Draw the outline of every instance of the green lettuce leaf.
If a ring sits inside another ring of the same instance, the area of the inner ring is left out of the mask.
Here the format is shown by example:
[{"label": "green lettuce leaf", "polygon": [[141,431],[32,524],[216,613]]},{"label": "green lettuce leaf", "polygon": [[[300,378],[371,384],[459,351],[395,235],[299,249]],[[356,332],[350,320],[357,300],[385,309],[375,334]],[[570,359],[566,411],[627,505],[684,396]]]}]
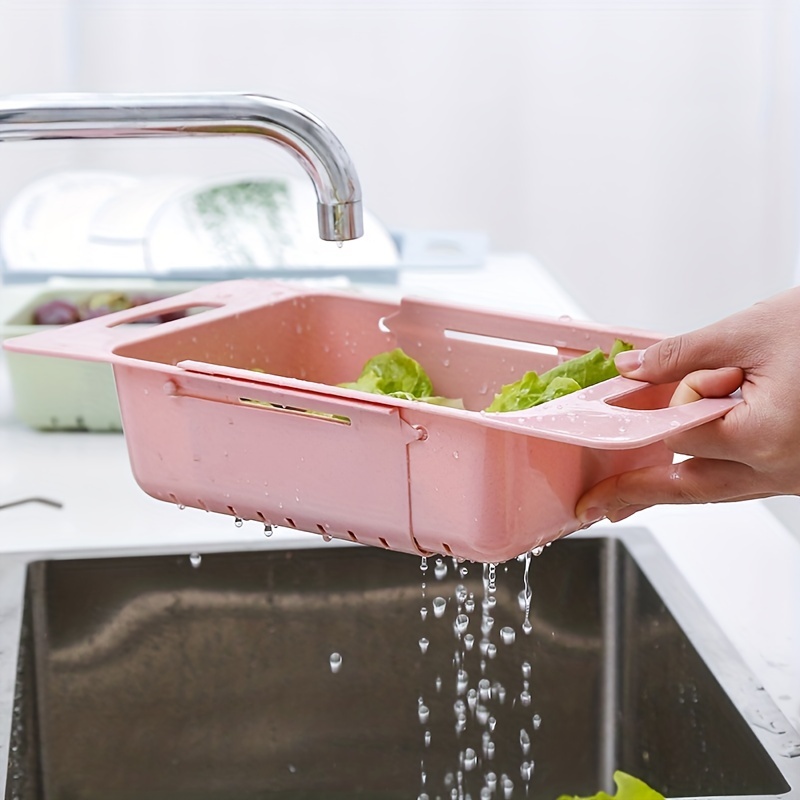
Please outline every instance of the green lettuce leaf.
[{"label": "green lettuce leaf", "polygon": [[525,373],[520,380],[502,387],[487,410],[491,412],[507,412],[524,410],[606,380],[619,374],[614,363],[615,356],[622,351],[632,349],[632,345],[616,339],[608,355],[598,348],[562,363],[540,375],[533,371]]},{"label": "green lettuce leaf", "polygon": [[368,392],[398,397],[404,399],[419,399],[433,396],[433,388],[429,378],[420,364],[415,360],[404,353],[402,349],[397,348],[391,351],[379,354],[367,361],[358,379],[354,382],[340,384],[344,388],[355,389]]},{"label": "green lettuce leaf", "polygon": [[385,395],[401,399],[424,402],[430,404],[462,409],[464,405],[461,399],[448,398],[434,394],[431,381],[421,365],[399,348],[376,355],[366,363],[359,378],[354,382],[340,384],[341,387]]},{"label": "green lettuce leaf", "polygon": [[602,791],[590,797],[582,798],[571,795],[561,795],[557,800],[665,800],[664,796],[650,787],[642,781],[622,771],[615,771],[613,776],[617,790],[614,796]]}]

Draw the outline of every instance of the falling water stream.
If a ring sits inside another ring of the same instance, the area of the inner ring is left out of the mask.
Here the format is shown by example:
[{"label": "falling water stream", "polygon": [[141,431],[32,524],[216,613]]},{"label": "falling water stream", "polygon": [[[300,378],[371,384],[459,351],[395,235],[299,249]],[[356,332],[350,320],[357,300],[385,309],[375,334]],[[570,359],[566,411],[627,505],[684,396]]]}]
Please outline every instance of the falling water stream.
[{"label": "falling water stream", "polygon": [[[450,626],[452,633],[452,677],[438,675],[432,685],[422,687],[416,704],[421,730],[422,752],[418,800],[489,800],[527,795],[536,764],[531,756],[532,742],[541,723],[540,715],[530,713],[533,700],[531,691],[532,667],[530,661],[522,660],[517,670],[508,671],[508,659],[514,659],[520,651],[513,648],[521,630],[523,637],[532,631],[530,569],[532,557],[540,554],[539,549],[519,557],[524,567],[518,628],[508,624],[496,625],[498,566],[494,564],[468,565],[455,559],[435,558],[432,571],[435,582],[430,603],[428,584],[430,559],[423,557],[420,566],[422,575],[420,615],[424,633],[418,643],[422,658],[443,639],[439,626]],[[516,736],[518,755],[499,752],[498,745],[508,749],[509,737],[498,738],[499,727],[517,724]],[[468,571],[481,569],[482,596],[476,598],[467,586]],[[427,767],[427,757],[440,763],[443,751],[452,753],[444,773],[436,776]],[[451,726],[436,724],[437,735],[432,734],[438,715],[452,715]],[[496,676],[516,674],[518,685],[504,685]],[[447,578],[456,583],[449,598],[444,583]],[[518,758],[518,767],[515,772],[506,768],[510,759]],[[498,772],[501,758],[507,771]]]}]

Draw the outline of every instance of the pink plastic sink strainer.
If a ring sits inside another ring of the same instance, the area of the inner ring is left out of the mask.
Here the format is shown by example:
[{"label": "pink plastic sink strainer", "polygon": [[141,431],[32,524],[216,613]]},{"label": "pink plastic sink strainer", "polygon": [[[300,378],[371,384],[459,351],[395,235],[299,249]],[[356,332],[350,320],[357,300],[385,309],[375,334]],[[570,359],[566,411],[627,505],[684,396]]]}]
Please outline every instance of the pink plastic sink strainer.
[{"label": "pink plastic sink strainer", "polygon": [[[410,298],[394,303],[354,294],[266,280],[240,280],[211,285],[141,307],[6,341],[4,347],[22,353],[111,362],[134,477],[145,492],[164,501],[424,556],[437,553],[480,562],[502,562],[578,529],[573,506],[585,490],[610,474],[673,461],[664,438],[723,415],[738,399],[707,399],[670,409],[666,406],[673,387],[649,385],[619,377],[523,412],[484,413],[500,386],[599,346],[607,352],[616,337],[643,348],[659,337],[639,331],[486,310]],[[369,357],[399,346],[426,368],[437,394],[464,399],[465,410],[352,391],[336,385],[356,379]],[[178,309],[204,310],[158,326],[125,324]]]}]

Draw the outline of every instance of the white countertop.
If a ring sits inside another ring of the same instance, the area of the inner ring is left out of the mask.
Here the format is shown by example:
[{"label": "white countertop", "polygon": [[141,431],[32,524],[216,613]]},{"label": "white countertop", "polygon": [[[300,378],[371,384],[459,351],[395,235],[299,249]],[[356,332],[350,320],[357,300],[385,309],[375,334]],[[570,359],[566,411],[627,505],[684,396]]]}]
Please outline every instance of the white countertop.
[{"label": "white countertop", "polygon": [[[327,546],[318,535],[280,529],[266,539],[261,525],[249,522],[237,528],[230,519],[192,509],[180,510],[149,497],[136,486],[129,467],[124,439],[120,434],[46,433],[29,430],[14,419],[6,365],[0,362],[0,505],[28,497],[50,498],[64,504],[60,509],[36,502],[0,509],[0,552],[81,554],[105,549],[202,552],[249,548]],[[800,732],[800,540],[761,501],[698,507],[663,507],[643,512],[619,525],[649,528],[791,725]],[[551,315],[584,316],[553,279],[533,260],[523,255],[492,256],[483,270],[404,273],[400,287],[375,287],[373,294],[446,296],[448,300]],[[20,290],[15,287],[0,287],[0,311]]]}]

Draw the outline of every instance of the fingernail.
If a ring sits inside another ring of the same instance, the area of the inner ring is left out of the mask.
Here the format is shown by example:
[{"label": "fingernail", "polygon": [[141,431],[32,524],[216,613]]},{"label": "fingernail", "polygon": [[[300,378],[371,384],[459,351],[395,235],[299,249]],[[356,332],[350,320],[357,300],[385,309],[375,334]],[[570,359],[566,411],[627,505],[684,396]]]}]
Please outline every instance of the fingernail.
[{"label": "fingernail", "polygon": [[620,372],[630,372],[639,368],[642,364],[644,354],[644,350],[629,350],[619,353],[615,358],[615,365]]},{"label": "fingernail", "polygon": [[592,507],[585,510],[578,518],[583,526],[589,526],[605,518],[607,512],[603,509],[598,507]]}]

